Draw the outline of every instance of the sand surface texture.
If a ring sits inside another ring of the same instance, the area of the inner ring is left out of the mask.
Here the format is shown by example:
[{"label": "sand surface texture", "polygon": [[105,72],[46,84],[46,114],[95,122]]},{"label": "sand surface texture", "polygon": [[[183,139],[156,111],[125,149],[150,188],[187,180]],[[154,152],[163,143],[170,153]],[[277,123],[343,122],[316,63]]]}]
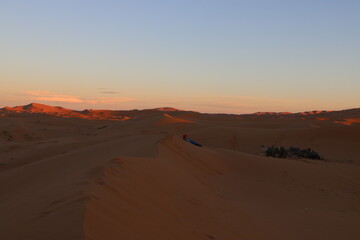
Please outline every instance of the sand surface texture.
[{"label": "sand surface texture", "polygon": [[[331,112],[281,113],[262,113],[243,115],[204,114],[167,108],[127,111],[111,111],[93,110],[77,111],[38,104],[32,104],[24,106],[0,109],[0,240],[7,240],[153,240],[187,239],[200,240],[312,240],[359,240],[360,234],[360,109]],[[297,158],[285,159],[265,157],[260,145],[296,146],[302,148],[310,147],[318,152],[325,160],[314,160]],[[184,132],[204,146],[199,148],[181,139]]]}]

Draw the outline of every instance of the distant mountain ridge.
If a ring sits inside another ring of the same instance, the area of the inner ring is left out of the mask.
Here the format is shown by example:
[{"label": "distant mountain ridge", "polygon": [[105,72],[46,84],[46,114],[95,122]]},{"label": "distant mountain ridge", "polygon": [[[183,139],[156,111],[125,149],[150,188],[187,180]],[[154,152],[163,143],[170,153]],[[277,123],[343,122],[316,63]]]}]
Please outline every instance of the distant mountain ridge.
[{"label": "distant mountain ridge", "polygon": [[4,116],[14,114],[44,114],[52,116],[64,117],[67,118],[72,117],[85,119],[106,120],[126,120],[132,118],[131,115],[137,114],[140,112],[146,113],[159,112],[180,112],[184,111],[175,108],[169,107],[164,107],[151,109],[137,110],[99,110],[87,109],[80,111],[68,109],[64,108],[60,106],[53,106],[37,103],[32,103],[22,106],[8,107],[8,106],[0,109],[0,116]]},{"label": "distant mountain ridge", "polygon": [[56,106],[52,106],[36,103],[30,103],[30,104],[22,106],[10,107],[5,107],[1,109],[0,110],[2,110],[12,112],[20,112],[39,113],[44,113],[63,112],[68,112],[73,110],[62,108],[64,107]]},{"label": "distant mountain ridge", "polygon": [[294,113],[288,112],[257,112],[252,115],[290,115],[294,114],[303,115],[312,115],[325,113],[332,112],[334,111],[323,111],[313,110],[315,111],[310,111]]},{"label": "distant mountain ridge", "polygon": [[[42,114],[66,118],[75,118],[101,120],[115,120],[120,121],[138,117],[150,115],[158,113],[183,114],[192,113],[190,114],[202,115],[201,113],[176,109],[171,107],[163,107],[151,109],[136,110],[138,109],[130,110],[99,110],[87,109],[80,111],[68,109],[58,106],[53,106],[37,103],[32,103],[23,106],[5,107],[0,109],[0,116],[10,116],[14,114]],[[234,116],[238,118],[286,118],[291,119],[295,118],[302,119],[302,118],[320,120],[326,120],[330,118],[336,122],[351,125],[349,124],[360,122],[360,108],[352,108],[354,109],[349,109],[337,111],[318,111],[318,110],[294,113],[286,112],[258,112],[251,114],[203,114],[206,115],[222,115],[230,117]]]},{"label": "distant mountain ridge", "polygon": [[349,109],[333,111],[324,111],[326,110],[319,111],[319,110],[300,112],[295,113],[285,112],[257,112],[253,114],[245,114],[243,115],[258,116],[313,116],[317,117],[322,116],[343,115],[343,116],[347,115],[351,115],[353,117],[360,117],[360,108],[352,108],[354,109]]}]

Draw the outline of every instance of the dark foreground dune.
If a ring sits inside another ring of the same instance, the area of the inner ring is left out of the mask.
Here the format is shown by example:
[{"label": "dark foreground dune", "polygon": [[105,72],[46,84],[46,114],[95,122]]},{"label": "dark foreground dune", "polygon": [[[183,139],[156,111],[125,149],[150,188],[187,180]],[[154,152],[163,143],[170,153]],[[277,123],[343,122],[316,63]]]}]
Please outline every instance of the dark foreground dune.
[{"label": "dark foreground dune", "polygon": [[[343,239],[348,240],[360,240],[360,138],[359,109],[336,112],[315,112],[299,114],[212,115],[166,109],[135,111],[75,111],[36,104],[23,107],[0,109],[0,239],[9,240],[116,240],[121,239],[142,240],[146,239],[263,240]],[[310,147],[320,153],[324,160],[266,158],[261,149],[261,145],[297,146],[303,148]],[[201,148],[182,141],[182,133],[188,133],[190,137],[203,144]]]}]

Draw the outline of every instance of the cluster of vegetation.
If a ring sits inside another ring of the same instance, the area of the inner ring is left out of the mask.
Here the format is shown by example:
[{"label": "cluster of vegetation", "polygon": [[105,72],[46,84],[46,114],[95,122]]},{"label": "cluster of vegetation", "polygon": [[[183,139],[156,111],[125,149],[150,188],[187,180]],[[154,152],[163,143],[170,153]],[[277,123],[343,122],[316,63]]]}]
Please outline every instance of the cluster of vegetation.
[{"label": "cluster of vegetation", "polygon": [[322,159],[318,153],[309,148],[303,149],[296,147],[291,147],[287,149],[285,147],[281,146],[272,146],[268,147],[265,147],[265,153],[267,157],[285,158],[290,157],[300,157],[304,158],[322,160]]}]

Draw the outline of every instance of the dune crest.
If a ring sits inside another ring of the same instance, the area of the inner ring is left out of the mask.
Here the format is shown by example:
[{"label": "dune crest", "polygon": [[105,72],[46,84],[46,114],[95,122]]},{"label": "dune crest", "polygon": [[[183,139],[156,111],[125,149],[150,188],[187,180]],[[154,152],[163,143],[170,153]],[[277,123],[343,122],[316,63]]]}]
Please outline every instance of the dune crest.
[{"label": "dune crest", "polygon": [[17,112],[22,113],[20,112],[37,113],[53,113],[66,112],[70,112],[73,110],[63,108],[58,106],[52,106],[36,103],[30,103],[30,104],[22,106],[10,107],[6,107],[0,110],[11,112]]},{"label": "dune crest", "polygon": [[157,122],[158,125],[165,125],[177,123],[192,123],[193,121],[183,119],[174,117],[168,114],[163,114],[163,118],[162,118],[159,120]]}]

